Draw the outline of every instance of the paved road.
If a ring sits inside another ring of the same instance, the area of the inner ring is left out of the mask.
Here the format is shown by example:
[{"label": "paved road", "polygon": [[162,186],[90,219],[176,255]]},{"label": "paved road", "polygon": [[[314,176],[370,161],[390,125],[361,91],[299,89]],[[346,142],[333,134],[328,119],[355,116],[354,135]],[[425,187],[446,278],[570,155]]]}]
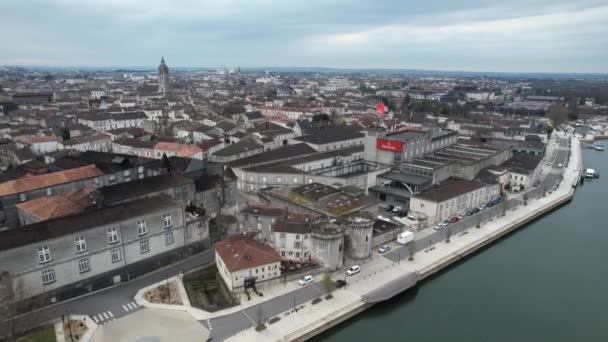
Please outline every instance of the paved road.
[{"label": "paved road", "polygon": [[324,291],[321,283],[318,282],[298,289],[284,295],[280,296],[238,312],[209,320],[201,321],[202,324],[211,328],[211,337],[215,340],[222,340],[241,331],[256,325],[257,318],[260,311],[262,316],[267,319],[294,308],[294,300],[295,302],[295,307],[299,306],[304,303],[308,304],[313,299],[324,295]]},{"label": "paved road", "polygon": [[[185,271],[215,262],[213,250],[207,250],[175,264],[171,265],[117,286],[96,292],[88,295],[47,307],[37,311],[20,316],[17,322],[19,329],[28,328],[42,324],[55,319],[66,313],[90,315],[98,324],[104,324],[134,312],[142,309],[134,303],[133,298],[139,289],[179,274],[180,270]],[[8,331],[6,325],[0,325],[1,336]]]}]

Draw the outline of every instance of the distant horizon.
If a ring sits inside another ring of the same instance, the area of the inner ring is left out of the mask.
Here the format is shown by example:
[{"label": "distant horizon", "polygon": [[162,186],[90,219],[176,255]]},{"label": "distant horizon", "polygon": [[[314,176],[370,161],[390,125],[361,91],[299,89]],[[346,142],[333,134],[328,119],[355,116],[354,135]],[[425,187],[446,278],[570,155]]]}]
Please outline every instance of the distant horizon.
[{"label": "distant horizon", "polygon": [[[377,72],[388,73],[393,72],[400,73],[409,72],[442,74],[440,73],[453,74],[461,74],[468,73],[480,75],[486,74],[519,75],[567,75],[608,76],[608,72],[561,72],[539,71],[502,71],[480,70],[436,69],[400,68],[386,68],[376,67],[366,68],[344,67],[304,66],[246,66],[232,65],[210,66],[173,66],[167,61],[170,70],[210,70],[233,69],[239,67],[241,71],[278,71],[282,70],[285,72],[343,72],[347,73],[358,72]],[[22,64],[4,65],[0,64],[0,68],[17,68],[47,70],[67,70],[108,71],[116,71],[121,70],[139,72],[153,72],[157,70],[158,66],[133,65],[129,66],[123,65],[112,66],[80,65],[48,65]]]}]

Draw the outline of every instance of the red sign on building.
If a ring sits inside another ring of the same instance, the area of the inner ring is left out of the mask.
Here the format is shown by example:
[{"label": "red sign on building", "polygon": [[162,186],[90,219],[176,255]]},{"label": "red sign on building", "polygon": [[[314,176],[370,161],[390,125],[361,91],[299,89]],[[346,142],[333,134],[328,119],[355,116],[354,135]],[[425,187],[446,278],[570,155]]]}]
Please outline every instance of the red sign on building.
[{"label": "red sign on building", "polygon": [[403,150],[403,146],[402,142],[393,140],[383,139],[377,139],[377,143],[376,146],[378,150],[385,150],[395,152],[402,152]]}]

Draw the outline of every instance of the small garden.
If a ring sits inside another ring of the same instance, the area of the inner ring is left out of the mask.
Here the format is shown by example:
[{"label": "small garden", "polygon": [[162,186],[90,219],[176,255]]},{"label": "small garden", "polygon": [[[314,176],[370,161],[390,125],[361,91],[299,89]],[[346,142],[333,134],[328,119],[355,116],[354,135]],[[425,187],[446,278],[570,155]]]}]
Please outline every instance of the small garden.
[{"label": "small garden", "polygon": [[53,325],[49,325],[36,330],[31,332],[25,336],[17,339],[18,342],[56,342],[55,330]]},{"label": "small garden", "polygon": [[83,336],[87,331],[88,329],[84,322],[81,320],[70,319],[69,322],[65,322],[63,326],[64,330],[65,342],[76,342],[81,340]]},{"label": "small garden", "polygon": [[178,285],[175,280],[170,282],[162,284],[155,288],[149,290],[144,294],[144,298],[151,303],[164,304],[179,305],[183,304],[179,290]]},{"label": "small garden", "polygon": [[237,305],[238,303],[220,277],[216,265],[211,266],[185,275],[184,274],[183,280],[186,291],[190,301],[191,305],[209,312],[213,312]]}]

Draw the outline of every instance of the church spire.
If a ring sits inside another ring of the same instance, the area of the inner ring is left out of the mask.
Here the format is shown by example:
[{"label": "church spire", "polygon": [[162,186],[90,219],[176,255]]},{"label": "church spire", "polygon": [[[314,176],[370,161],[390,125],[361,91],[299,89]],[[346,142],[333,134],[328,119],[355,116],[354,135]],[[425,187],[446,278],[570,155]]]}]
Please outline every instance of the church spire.
[{"label": "church spire", "polygon": [[159,63],[164,64],[165,64],[164,56],[162,57],[161,58],[161,62]]}]

